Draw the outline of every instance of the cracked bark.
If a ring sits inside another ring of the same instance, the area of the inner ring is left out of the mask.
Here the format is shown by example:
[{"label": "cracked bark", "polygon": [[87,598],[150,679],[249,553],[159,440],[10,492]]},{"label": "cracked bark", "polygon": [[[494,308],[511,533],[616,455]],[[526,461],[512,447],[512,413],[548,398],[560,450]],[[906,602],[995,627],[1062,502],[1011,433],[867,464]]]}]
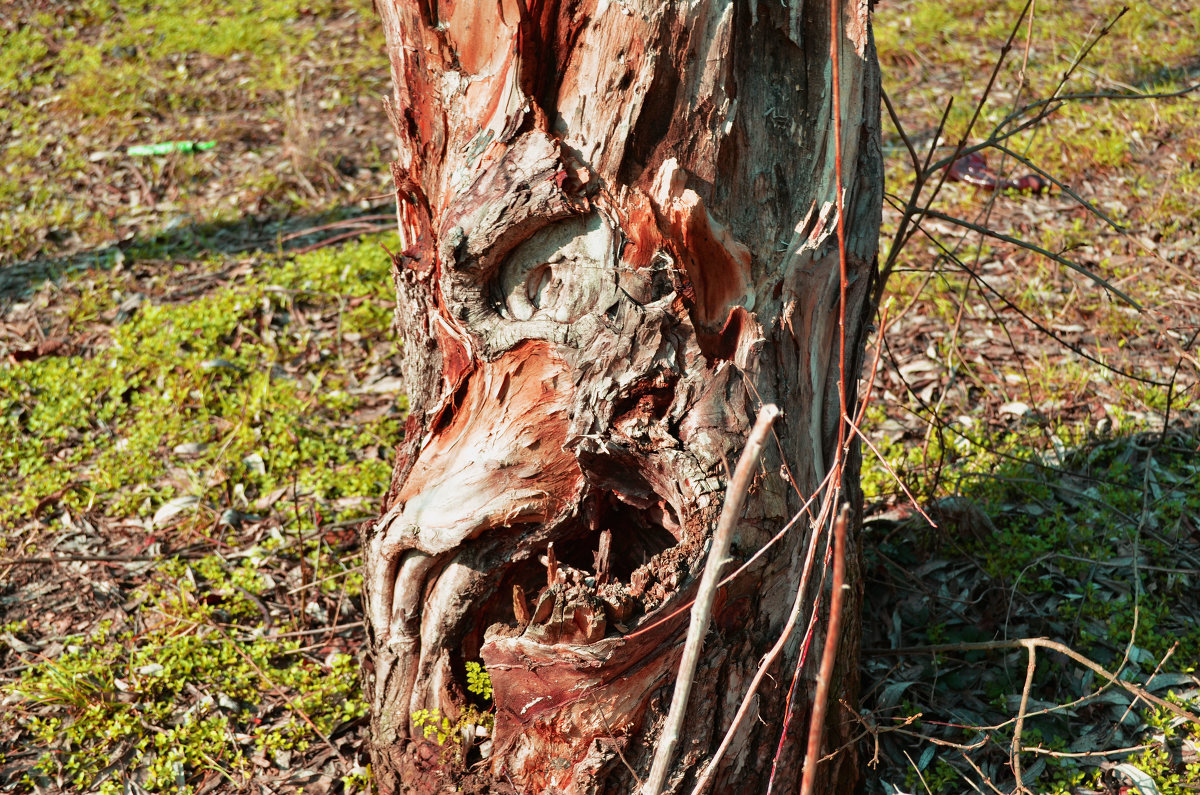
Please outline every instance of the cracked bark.
[{"label": "cracked bark", "polygon": [[[394,167],[403,250],[393,257],[410,413],[383,514],[364,528],[368,638],[364,681],[372,708],[372,767],[382,792],[439,792],[448,780],[495,792],[626,793],[636,786],[621,756],[644,777],[668,702],[687,617],[656,623],[691,597],[727,478],[762,402],[785,410],[734,539],[734,558],[746,558],[789,520],[828,474],[838,439],[838,266],[828,18],[825,2],[756,3],[581,0],[379,0],[396,90],[390,109],[400,152]],[[684,792],[721,740],[753,672],[787,618],[812,528],[803,523],[756,566],[720,593],[670,786]],[[881,205],[877,69],[865,1],[843,3],[841,84],[848,265],[846,325],[850,398],[861,364]],[[758,695],[757,714],[718,771],[713,792],[766,790],[799,643],[793,643]],[[493,678],[496,715],[495,737],[468,752],[471,773],[412,729],[412,713],[433,708],[456,720],[466,705],[464,662],[480,658]],[[846,569],[851,591],[824,745],[839,754],[823,768],[820,792],[850,792],[857,773],[851,732],[856,692],[858,562],[853,553]],[[779,792],[797,790],[818,653],[810,655],[775,780]],[[857,505],[857,454],[852,452],[842,492]]]}]

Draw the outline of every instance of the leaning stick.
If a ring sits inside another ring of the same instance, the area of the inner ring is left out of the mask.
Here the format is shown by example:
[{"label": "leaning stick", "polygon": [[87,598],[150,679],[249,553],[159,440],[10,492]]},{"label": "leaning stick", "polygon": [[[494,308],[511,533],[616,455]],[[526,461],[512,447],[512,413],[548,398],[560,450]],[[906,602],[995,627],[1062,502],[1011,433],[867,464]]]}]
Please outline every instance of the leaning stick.
[{"label": "leaning stick", "polygon": [[681,730],[693,680],[710,620],[721,569],[725,563],[735,525],[739,519],[743,502],[755,473],[759,454],[772,425],[781,412],[774,404],[766,404],[761,408],[730,482],[691,614],[691,619],[671,705],[647,781],[641,791],[643,795],[659,795],[664,785]]}]

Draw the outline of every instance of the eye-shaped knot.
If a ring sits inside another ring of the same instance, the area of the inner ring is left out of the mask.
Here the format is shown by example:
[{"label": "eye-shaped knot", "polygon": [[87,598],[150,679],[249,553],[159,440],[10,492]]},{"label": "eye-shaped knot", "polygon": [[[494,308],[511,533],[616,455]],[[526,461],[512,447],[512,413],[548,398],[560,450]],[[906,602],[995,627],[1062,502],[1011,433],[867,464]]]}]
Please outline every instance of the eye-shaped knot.
[{"label": "eye-shaped knot", "polygon": [[595,214],[563,221],[540,230],[508,254],[498,271],[496,283],[501,313],[508,319],[518,321],[543,320],[568,324],[600,307],[605,308],[616,300],[618,293],[616,274],[615,231],[601,215]]}]

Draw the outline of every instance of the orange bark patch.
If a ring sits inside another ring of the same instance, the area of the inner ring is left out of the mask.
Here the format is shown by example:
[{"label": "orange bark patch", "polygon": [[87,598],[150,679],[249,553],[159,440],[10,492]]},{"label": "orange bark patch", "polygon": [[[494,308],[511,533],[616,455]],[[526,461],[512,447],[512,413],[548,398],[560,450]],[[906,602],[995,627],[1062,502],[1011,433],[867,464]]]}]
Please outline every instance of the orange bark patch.
[{"label": "orange bark patch", "polygon": [[417,460],[397,500],[408,507],[405,513],[424,534],[445,532],[469,537],[489,528],[549,520],[574,499],[582,485],[582,475],[573,455],[564,449],[568,424],[567,408],[572,388],[567,366],[544,341],[528,341],[511,350],[493,362],[477,363],[456,397],[424,441]]},{"label": "orange bark patch", "polygon": [[639,191],[631,191],[627,207],[628,211],[622,219],[622,230],[628,241],[621,253],[623,264],[636,269],[646,267],[652,262],[655,255],[663,246],[663,239],[649,199]]},{"label": "orange bark patch", "polygon": [[433,321],[434,331],[443,359],[442,376],[447,394],[457,390],[462,380],[471,368],[472,364],[471,355],[462,332],[452,326],[440,316],[434,316]]},{"label": "orange bark patch", "polygon": [[743,303],[751,281],[751,254],[748,248],[736,240],[728,229],[710,215],[697,192],[684,187],[688,176],[673,159],[663,163],[655,180],[654,199],[666,227],[664,232],[670,241],[694,289],[692,319],[700,331],[717,332],[725,322],[732,307]]},{"label": "orange bark patch", "polygon": [[749,346],[757,335],[759,330],[750,313],[740,306],[731,308],[721,331],[715,334],[697,330],[698,341],[705,354],[711,358],[723,360],[735,360],[739,351]]},{"label": "orange bark patch", "polygon": [[[484,645],[480,653],[492,677],[497,713],[495,741],[497,760],[510,759],[516,763],[509,770],[524,786],[524,791],[589,791],[587,785],[602,771],[588,767],[584,757],[599,737],[620,746],[637,731],[642,718],[644,694],[662,686],[677,668],[682,645],[670,643],[672,637],[680,637],[686,621],[686,611],[644,632],[621,638],[609,638],[588,648],[562,644],[550,646],[530,642],[521,637],[500,639]],[[523,743],[538,749],[536,754],[513,754]],[[549,767],[544,760],[557,757],[563,764]],[[619,680],[621,687],[610,687]]]},{"label": "orange bark patch", "polygon": [[715,225],[696,194],[686,190],[672,214],[672,222],[679,244],[681,257],[688,276],[695,287],[696,297],[695,318],[697,325],[710,328],[724,320],[730,307],[742,300],[750,279],[750,251],[732,239],[728,231]]},{"label": "orange bark patch", "polygon": [[513,40],[513,29],[520,19],[520,10],[515,0],[460,0],[439,5],[439,16],[446,29],[447,36],[453,43],[459,63],[468,74],[477,75],[486,70],[496,59],[497,51],[501,49],[508,50]]}]

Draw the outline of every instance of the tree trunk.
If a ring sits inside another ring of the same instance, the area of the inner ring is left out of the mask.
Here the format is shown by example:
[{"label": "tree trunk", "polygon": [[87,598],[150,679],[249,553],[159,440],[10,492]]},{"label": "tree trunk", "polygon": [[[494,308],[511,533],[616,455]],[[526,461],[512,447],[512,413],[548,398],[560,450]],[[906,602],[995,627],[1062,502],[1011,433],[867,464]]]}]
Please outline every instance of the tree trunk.
[{"label": "tree trunk", "polygon": [[[840,90],[846,255],[845,282],[840,273],[828,0],[729,3],[718,0],[376,0],[386,29],[396,93],[391,116],[400,145],[395,175],[403,250],[393,258],[410,412],[384,514],[364,528],[368,638],[365,680],[372,711],[372,767],[381,792],[439,792],[450,779],[481,792],[631,793],[649,769],[683,645],[687,612],[666,620],[693,595],[730,472],[761,404],[772,401],[784,409],[733,541],[734,562],[748,559],[832,479],[841,500],[859,506],[856,447],[838,468],[841,406],[855,407],[881,207],[877,71],[865,0],[841,3]],[[829,601],[827,521],[813,521],[814,512],[719,594],[669,787],[685,793],[722,740],[752,676],[785,625],[798,590],[805,602],[798,628],[758,690],[756,706],[718,768],[711,792],[764,792],[775,764],[775,792],[797,792]],[[818,793],[850,792],[858,773],[853,742],[860,584],[855,510],[847,569],[849,593],[827,718]],[[495,727],[486,743],[424,738],[419,710],[437,710],[456,733],[477,723],[464,664],[484,662],[494,687]],[[789,686],[803,652],[790,727],[781,743]],[[806,578],[810,547],[819,563]]]}]

